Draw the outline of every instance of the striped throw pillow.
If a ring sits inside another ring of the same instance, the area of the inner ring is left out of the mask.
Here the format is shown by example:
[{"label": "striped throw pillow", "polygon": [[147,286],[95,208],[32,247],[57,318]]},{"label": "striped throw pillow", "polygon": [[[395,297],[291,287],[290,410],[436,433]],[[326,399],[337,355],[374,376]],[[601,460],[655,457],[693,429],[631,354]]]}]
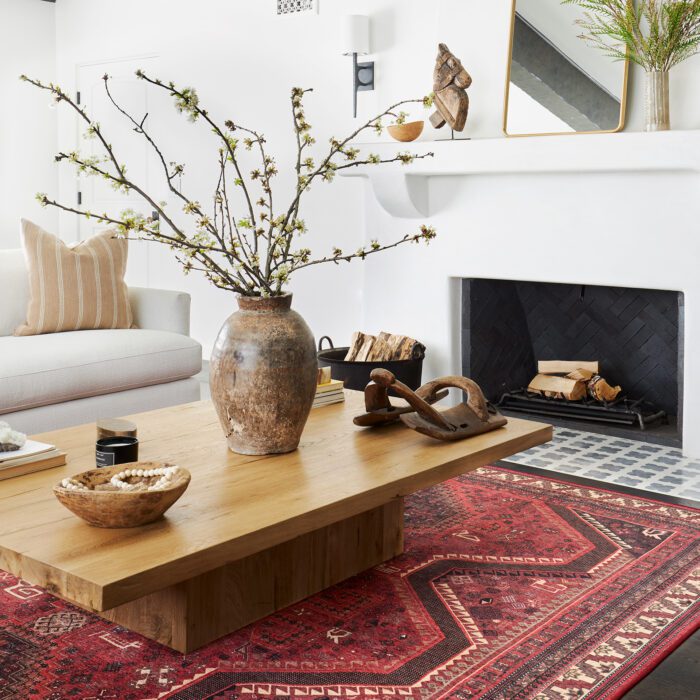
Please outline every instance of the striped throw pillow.
[{"label": "striped throw pillow", "polygon": [[133,319],[124,278],[127,260],[128,240],[115,238],[113,231],[105,231],[71,247],[30,221],[22,220],[22,238],[28,268],[30,295],[26,322],[14,330],[17,337],[57,332],[96,329],[131,328]]}]

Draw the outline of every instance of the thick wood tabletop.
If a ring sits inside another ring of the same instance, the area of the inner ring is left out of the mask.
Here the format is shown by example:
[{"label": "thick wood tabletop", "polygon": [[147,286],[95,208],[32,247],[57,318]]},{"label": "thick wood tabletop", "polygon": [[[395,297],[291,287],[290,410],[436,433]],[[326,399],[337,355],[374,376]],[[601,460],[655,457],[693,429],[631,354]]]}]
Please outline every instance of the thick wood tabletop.
[{"label": "thick wood tabletop", "polygon": [[511,418],[506,427],[462,441],[440,443],[398,424],[372,429],[357,428],[351,418],[363,409],[361,393],[347,392],[347,402],[312,410],[298,451],[278,456],[242,456],[229,452],[211,402],[199,402],[131,416],[139,429],[140,459],[171,462],[189,469],[193,477],[189,489],[160,521],[144,527],[109,531],[89,526],[58,504],[51,488],[63,478],[94,467],[95,424],[89,424],[36,436],[68,452],[69,463],[63,467],[0,482],[0,567],[86,607],[100,612],[319,528],[550,440],[552,431],[549,425]]}]

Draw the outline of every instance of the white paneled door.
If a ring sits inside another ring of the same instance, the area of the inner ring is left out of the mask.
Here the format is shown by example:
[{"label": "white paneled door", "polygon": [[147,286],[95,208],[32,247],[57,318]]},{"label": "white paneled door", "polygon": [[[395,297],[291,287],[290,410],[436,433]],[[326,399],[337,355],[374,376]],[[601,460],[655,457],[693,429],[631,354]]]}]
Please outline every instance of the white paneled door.
[{"label": "white paneled door", "polygon": [[[114,106],[105,88],[104,74],[110,75],[109,90],[114,101],[139,122],[145,117],[144,127],[155,121],[159,109],[158,96],[149,91],[146,83],[135,76],[138,67],[150,72],[157,68],[157,58],[152,56],[81,65],[77,71],[77,86],[81,105],[94,121],[99,122],[101,131],[111,145],[120,164],[126,165],[129,178],[150,194],[157,193],[162,200],[162,177],[158,177],[162,166],[144,137],[134,131],[134,124]],[[153,209],[137,193],[126,194],[113,188],[110,182],[95,176],[79,176],[77,188],[82,209],[98,214],[117,215],[128,208],[149,215]],[[149,249],[152,244],[144,242],[130,242],[126,282],[138,286],[149,286]],[[98,139],[85,139],[85,122],[78,120],[78,149],[81,153],[101,157],[106,154]],[[79,233],[82,240],[105,228],[103,223],[81,217]],[[99,165],[108,170],[113,167],[110,162]]]}]

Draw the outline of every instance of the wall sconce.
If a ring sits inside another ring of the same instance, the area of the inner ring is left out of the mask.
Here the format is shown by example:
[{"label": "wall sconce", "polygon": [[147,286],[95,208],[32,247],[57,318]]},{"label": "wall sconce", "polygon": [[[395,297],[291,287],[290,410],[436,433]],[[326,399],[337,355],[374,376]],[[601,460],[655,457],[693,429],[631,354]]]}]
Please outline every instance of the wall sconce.
[{"label": "wall sconce", "polygon": [[357,92],[362,91],[369,91],[374,90],[374,62],[368,62],[358,63],[357,59],[358,55],[365,55],[370,53],[370,25],[368,16],[360,15],[346,15],[343,19],[343,28],[342,37],[343,41],[342,50],[343,55],[352,55],[353,59],[353,116],[357,117]]}]

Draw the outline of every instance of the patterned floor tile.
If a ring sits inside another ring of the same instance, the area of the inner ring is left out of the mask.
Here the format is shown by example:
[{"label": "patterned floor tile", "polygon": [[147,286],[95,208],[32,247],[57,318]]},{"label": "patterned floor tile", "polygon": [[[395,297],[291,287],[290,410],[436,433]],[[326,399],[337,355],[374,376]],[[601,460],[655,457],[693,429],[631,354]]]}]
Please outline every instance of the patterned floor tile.
[{"label": "patterned floor tile", "polygon": [[578,476],[664,494],[696,500],[700,499],[700,462],[684,457],[679,449],[620,438],[555,427],[553,440],[549,443],[528,450],[508,458],[510,462]]}]

